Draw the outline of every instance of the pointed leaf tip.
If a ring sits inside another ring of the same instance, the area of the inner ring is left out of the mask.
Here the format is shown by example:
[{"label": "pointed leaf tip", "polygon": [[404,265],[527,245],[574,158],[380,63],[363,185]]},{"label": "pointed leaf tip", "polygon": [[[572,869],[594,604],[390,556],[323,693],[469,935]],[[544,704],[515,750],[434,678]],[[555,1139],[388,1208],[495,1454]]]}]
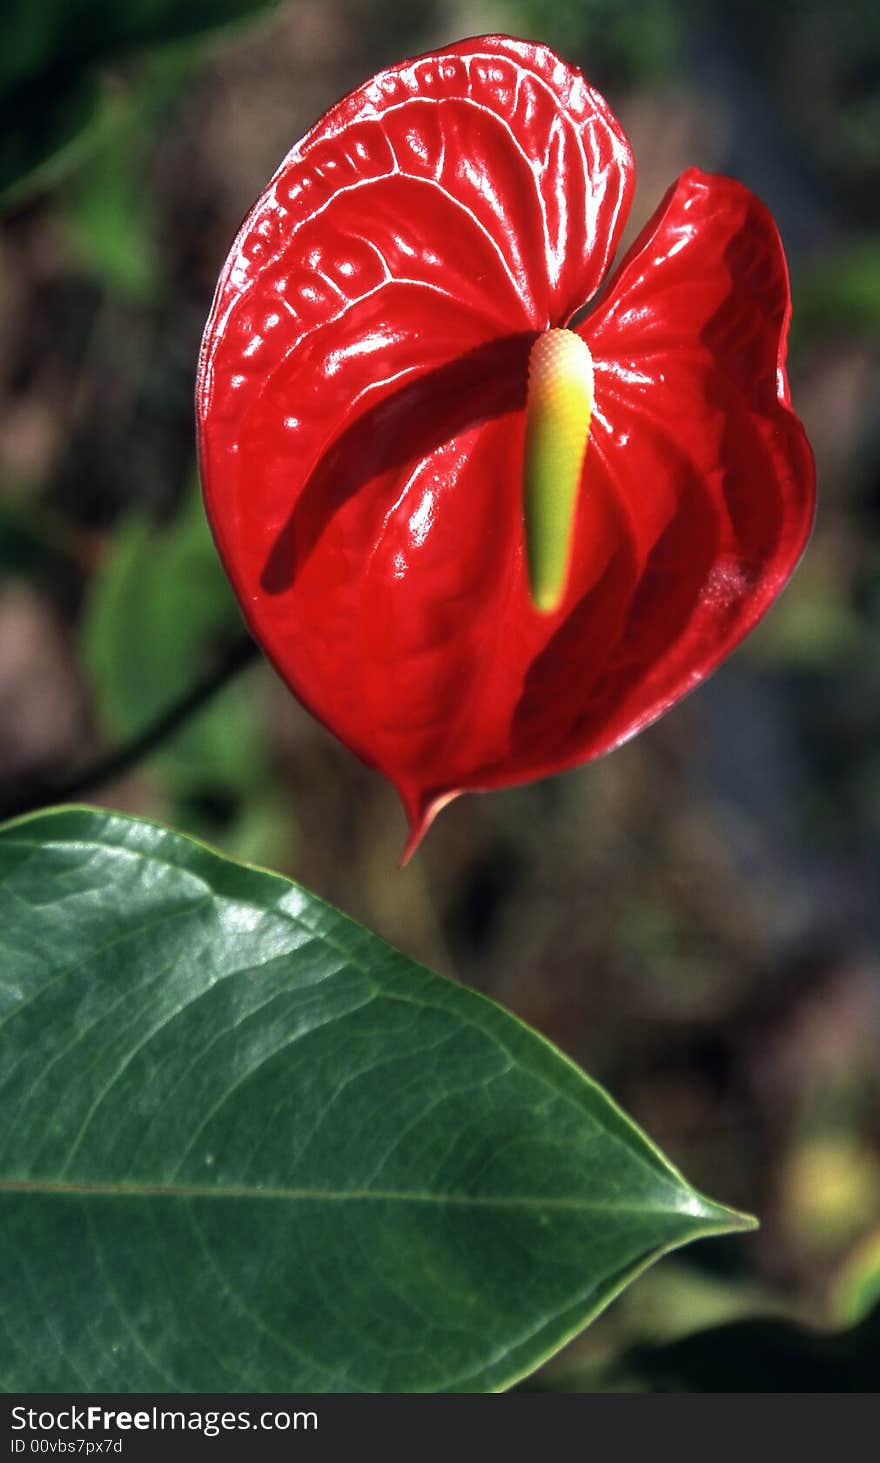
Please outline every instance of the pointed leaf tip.
[{"label": "pointed leaf tip", "polygon": [[140,820],[76,807],[28,818],[0,828],[0,958],[6,1001],[0,1081],[0,1248],[9,1257],[0,1320],[17,1345],[0,1351],[0,1387],[9,1392],[251,1391],[482,1392],[509,1387],[579,1331],[661,1254],[702,1236],[744,1226],[743,1218],[702,1199],[606,1094],[551,1045],[492,1002],[415,964],[304,890],[275,875],[229,862],[189,839]]}]

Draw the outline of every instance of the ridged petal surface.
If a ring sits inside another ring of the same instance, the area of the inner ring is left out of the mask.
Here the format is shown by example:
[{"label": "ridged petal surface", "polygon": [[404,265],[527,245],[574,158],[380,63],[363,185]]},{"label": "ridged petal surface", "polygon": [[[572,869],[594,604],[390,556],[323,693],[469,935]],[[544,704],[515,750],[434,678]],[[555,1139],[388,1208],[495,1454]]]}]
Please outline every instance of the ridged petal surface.
[{"label": "ridged petal surface", "polygon": [[613,255],[633,189],[632,159],[620,126],[580,75],[544,47],[487,36],[390,68],[338,103],[288,156],[238,235],[220,281],[203,346],[198,393],[201,459],[209,518],[250,626],[296,694],[355,752],[395,781],[417,841],[435,809],[459,791],[523,782],[598,755],[643,726],[710,671],[766,608],[791,571],[810,527],[813,488],[810,452],[789,406],[783,368],[789,292],[781,244],[767,212],[741,185],[691,172],[672,189],[594,313],[579,328],[594,355],[596,400],[579,494],[569,584],[557,613],[538,616],[529,596],[523,538],[522,477],[528,354],[539,332],[567,322],[597,292]]}]

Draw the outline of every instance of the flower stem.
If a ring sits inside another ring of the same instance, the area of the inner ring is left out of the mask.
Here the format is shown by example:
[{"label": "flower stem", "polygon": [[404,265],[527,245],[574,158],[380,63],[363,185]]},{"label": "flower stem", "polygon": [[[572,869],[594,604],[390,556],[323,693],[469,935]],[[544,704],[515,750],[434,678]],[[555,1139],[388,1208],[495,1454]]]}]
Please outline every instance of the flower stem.
[{"label": "flower stem", "polygon": [[11,786],[0,787],[0,821],[21,816],[52,804],[75,801],[89,791],[123,775],[154,752],[187,721],[196,714],[243,669],[258,658],[260,649],[249,636],[243,636],[216,665],[131,740],[81,768],[65,775],[56,768],[35,769]]}]

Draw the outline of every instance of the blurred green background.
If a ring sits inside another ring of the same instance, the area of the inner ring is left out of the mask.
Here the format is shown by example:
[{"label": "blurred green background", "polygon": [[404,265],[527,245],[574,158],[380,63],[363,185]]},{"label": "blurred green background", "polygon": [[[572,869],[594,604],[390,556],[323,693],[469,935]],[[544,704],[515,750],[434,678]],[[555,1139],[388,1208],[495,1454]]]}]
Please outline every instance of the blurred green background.
[{"label": "blurred green background", "polygon": [[0,381],[0,804],[10,805],[26,782],[74,770],[137,731],[207,670],[242,631],[202,517],[195,466],[192,396],[200,336],[219,270],[238,224],[289,147],[333,100],[383,65],[457,37],[496,29],[552,43],[607,95],[631,137],[640,177],[630,237],[684,166],[736,174],[767,201],[782,231],[793,279],[792,397],[817,453],[821,502],[815,535],[796,580],[756,634],[704,688],[631,745],[598,764],[526,789],[462,799],[442,815],[411,867],[397,869],[405,824],[393,792],[307,717],[264,664],[252,665],[160,752],[89,800],[164,819],[237,855],[284,870],[432,967],[488,992],[552,1038],[603,1083],[701,1188],[762,1218],[762,1231],[663,1263],[531,1385],[566,1389],[867,1390],[879,1380],[880,1212],[880,656],[880,10],[874,0],[775,4],[754,0],[513,0],[452,4],[354,0],[197,0],[9,0],[0,76]]}]

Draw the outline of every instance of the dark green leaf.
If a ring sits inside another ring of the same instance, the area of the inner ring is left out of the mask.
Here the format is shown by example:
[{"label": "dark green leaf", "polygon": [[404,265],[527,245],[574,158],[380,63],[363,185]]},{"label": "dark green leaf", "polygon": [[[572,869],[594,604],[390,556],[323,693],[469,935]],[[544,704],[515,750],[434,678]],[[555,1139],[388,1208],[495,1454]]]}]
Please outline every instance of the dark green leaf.
[{"label": "dark green leaf", "polygon": [[0,1233],[4,1258],[0,1383],[7,1391],[490,1391],[508,1387],[579,1330],[652,1260],[691,1239],[742,1227],[749,1221],[698,1196],[600,1089],[542,1039],[484,998],[426,971],[302,889],[276,876],[234,864],[158,826],[83,808],[18,820],[0,831],[0,1085],[5,1122],[0,1144]]}]

